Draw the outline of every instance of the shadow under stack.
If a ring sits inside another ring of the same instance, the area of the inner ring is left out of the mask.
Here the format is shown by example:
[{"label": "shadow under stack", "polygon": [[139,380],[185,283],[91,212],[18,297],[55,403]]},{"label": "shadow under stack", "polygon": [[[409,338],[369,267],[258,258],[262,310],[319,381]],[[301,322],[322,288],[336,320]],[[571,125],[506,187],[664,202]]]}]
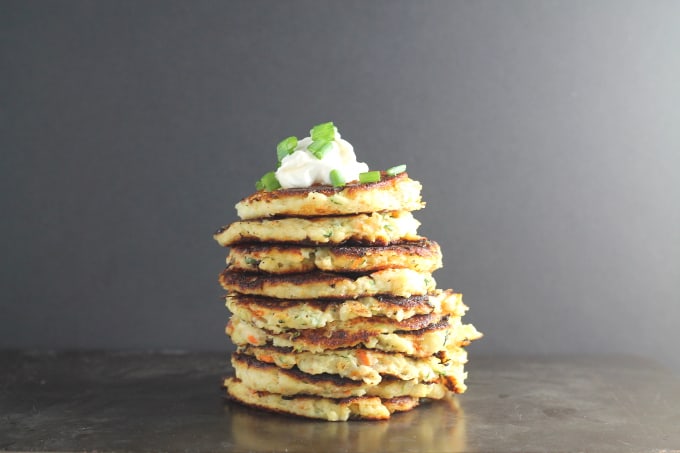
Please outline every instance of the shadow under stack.
[{"label": "shadow under stack", "polygon": [[226,268],[218,278],[226,292],[226,304],[232,315],[225,330],[237,348],[231,359],[236,374],[223,382],[229,397],[247,405],[282,413],[334,421],[351,419],[388,419],[392,413],[412,409],[423,401],[443,398],[451,392],[460,393],[465,390],[466,345],[482,335],[471,325],[460,322],[467,309],[459,292],[437,289],[432,273],[443,265],[439,245],[417,234],[419,224],[411,212],[423,207],[420,184],[405,173],[390,176],[383,172],[378,182],[353,183],[340,187],[324,186],[256,192],[236,205],[240,220],[215,232],[217,243],[230,249]]}]

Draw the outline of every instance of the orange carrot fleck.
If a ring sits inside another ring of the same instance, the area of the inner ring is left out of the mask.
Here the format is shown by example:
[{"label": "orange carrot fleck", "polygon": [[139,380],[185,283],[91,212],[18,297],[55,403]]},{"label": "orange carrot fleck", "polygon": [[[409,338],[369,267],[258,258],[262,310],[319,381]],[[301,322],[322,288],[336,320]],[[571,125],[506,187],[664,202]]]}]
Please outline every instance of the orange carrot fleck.
[{"label": "orange carrot fleck", "polygon": [[262,355],[258,358],[263,362],[269,363],[273,363],[274,361],[273,357],[270,355]]},{"label": "orange carrot fleck", "polygon": [[258,342],[254,335],[248,335],[247,340],[250,344],[255,345],[259,344],[258,343]]},{"label": "orange carrot fleck", "polygon": [[362,365],[369,366],[371,365],[371,358],[366,350],[362,349],[358,349],[360,350],[357,350],[357,356],[359,360],[359,361]]}]

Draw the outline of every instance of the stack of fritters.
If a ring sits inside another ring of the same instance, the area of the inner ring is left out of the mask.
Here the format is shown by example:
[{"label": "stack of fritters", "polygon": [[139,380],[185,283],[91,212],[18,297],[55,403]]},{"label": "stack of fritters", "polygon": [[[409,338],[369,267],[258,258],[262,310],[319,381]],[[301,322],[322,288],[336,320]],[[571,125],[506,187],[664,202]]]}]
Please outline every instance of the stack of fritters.
[{"label": "stack of fritters", "polygon": [[449,392],[464,392],[466,353],[462,347],[482,335],[471,325],[462,324],[461,319],[467,309],[460,294],[438,289],[431,273],[442,266],[440,246],[417,234],[419,223],[410,212],[422,208],[419,183],[403,173],[372,183],[355,183],[339,188],[329,186],[257,192],[236,204],[241,220],[219,230],[213,236],[223,246],[230,247],[226,268],[218,277],[223,288],[227,290],[226,303],[232,314],[226,330],[237,348],[231,359],[236,374],[223,382],[230,397],[245,404],[279,412],[329,420],[366,419],[387,419],[392,412],[412,409],[423,399],[441,399]]}]

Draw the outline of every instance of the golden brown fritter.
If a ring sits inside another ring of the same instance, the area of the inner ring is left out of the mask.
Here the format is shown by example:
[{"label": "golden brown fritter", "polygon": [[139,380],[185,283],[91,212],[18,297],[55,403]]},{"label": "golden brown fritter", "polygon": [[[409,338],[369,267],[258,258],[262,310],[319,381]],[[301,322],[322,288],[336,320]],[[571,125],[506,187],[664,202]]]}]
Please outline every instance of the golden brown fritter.
[{"label": "golden brown fritter", "polygon": [[387,245],[391,243],[406,241],[416,241],[422,239],[416,232],[420,224],[410,212],[402,211],[325,217],[297,218],[283,218],[247,220],[238,221],[217,230],[212,237],[221,245],[226,246],[247,243],[291,243],[303,245],[355,243],[377,245]]},{"label": "golden brown fritter", "polygon": [[280,274],[311,272],[316,270],[345,273],[355,273],[375,271],[390,268],[408,268],[418,272],[426,272],[431,273],[442,266],[442,257],[439,245],[432,241],[423,240],[415,242],[407,242],[385,246],[352,246],[348,245],[331,247],[325,246],[309,247],[294,245],[253,244],[235,245],[231,247],[227,260],[227,265],[232,271],[251,272],[260,272]]},{"label": "golden brown fritter", "polygon": [[416,315],[434,314],[447,314],[460,317],[468,310],[462,301],[462,294],[439,290],[427,295],[413,296],[408,298],[389,296],[371,296],[354,299],[332,299],[286,300],[239,294],[234,293],[226,296],[226,305],[234,315],[259,327],[267,329],[275,333],[293,329],[324,328],[327,324],[361,318],[383,317],[389,320],[401,321]]},{"label": "golden brown fritter", "polygon": [[307,188],[280,189],[272,191],[258,191],[240,201],[236,206],[238,217],[244,220],[280,216],[292,216],[301,217],[368,213],[384,211],[411,211],[420,209],[425,205],[421,200],[421,184],[417,181],[411,180],[405,172],[394,176],[383,175],[382,181],[371,183],[352,183],[342,187],[337,187],[320,185]]},{"label": "golden brown fritter", "polygon": [[219,282],[226,291],[282,299],[351,298],[380,295],[392,295],[402,297],[410,297],[414,295],[424,295],[436,289],[436,282],[430,273],[419,273],[410,269],[387,269],[364,275],[360,274],[340,274],[324,272],[315,272],[284,275],[262,274],[235,272],[227,269],[219,275]]}]

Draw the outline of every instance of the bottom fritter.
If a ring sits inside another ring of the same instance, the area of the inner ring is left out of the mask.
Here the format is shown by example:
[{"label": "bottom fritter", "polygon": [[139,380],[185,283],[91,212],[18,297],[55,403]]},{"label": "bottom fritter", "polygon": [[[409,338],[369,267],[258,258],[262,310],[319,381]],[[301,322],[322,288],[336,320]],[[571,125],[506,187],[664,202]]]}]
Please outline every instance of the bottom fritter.
[{"label": "bottom fritter", "polygon": [[230,398],[246,405],[274,412],[330,421],[346,421],[350,419],[375,420],[382,420],[389,419],[392,413],[411,410],[419,405],[419,398],[409,397],[400,397],[385,399],[375,396],[365,396],[342,398],[338,399],[304,395],[294,396],[286,396],[279,394],[254,390],[235,377],[225,379],[224,385]]}]

